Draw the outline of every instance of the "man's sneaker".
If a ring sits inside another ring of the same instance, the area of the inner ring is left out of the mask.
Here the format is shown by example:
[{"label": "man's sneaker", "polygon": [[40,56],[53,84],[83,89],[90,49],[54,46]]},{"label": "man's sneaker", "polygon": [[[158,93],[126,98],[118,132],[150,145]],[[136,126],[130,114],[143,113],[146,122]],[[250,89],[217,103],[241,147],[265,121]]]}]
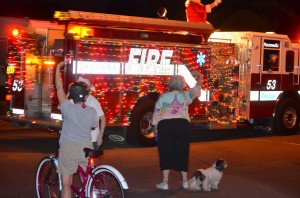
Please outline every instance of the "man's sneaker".
[{"label": "man's sneaker", "polygon": [[156,184],[156,187],[157,189],[168,190],[168,183],[164,181],[159,184]]},{"label": "man's sneaker", "polygon": [[182,183],[182,188],[187,189],[188,187],[188,181],[187,180],[183,180]]}]

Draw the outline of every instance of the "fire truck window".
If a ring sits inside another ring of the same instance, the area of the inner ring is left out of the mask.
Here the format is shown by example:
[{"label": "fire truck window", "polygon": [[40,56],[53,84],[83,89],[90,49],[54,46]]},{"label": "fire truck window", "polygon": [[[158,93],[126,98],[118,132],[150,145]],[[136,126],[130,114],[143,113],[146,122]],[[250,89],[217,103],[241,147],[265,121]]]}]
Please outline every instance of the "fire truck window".
[{"label": "fire truck window", "polygon": [[286,72],[293,72],[294,70],[294,51],[287,51],[286,54],[286,62],[285,64]]},{"label": "fire truck window", "polygon": [[279,71],[279,50],[264,50],[264,61],[263,70],[266,71]]}]

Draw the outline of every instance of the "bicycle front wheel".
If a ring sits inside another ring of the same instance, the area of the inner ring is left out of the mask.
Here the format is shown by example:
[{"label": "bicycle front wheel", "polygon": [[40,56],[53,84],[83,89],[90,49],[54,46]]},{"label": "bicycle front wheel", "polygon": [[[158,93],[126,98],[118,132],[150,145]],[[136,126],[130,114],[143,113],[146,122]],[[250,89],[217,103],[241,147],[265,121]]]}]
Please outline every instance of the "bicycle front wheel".
[{"label": "bicycle front wheel", "polygon": [[87,183],[87,189],[86,193],[87,197],[94,198],[98,198],[102,197],[107,198],[126,198],[127,196],[127,189],[122,188],[121,182],[117,176],[110,170],[105,168],[95,168],[97,169],[93,171],[93,177],[90,177]]},{"label": "bicycle front wheel", "polygon": [[37,169],[35,182],[37,195],[38,198],[56,198],[60,197],[60,193],[61,191],[59,187],[59,176],[57,172],[56,173],[57,168],[55,162],[56,158],[48,156],[50,157],[47,157],[43,158],[39,164]]}]

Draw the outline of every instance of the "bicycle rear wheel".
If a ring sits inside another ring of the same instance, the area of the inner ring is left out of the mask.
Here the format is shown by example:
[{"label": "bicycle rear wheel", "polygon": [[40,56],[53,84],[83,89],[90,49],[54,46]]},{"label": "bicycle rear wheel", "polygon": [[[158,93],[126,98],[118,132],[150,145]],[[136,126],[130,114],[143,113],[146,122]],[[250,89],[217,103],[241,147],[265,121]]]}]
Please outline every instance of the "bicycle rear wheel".
[{"label": "bicycle rear wheel", "polygon": [[57,172],[56,173],[57,168],[53,157],[48,156],[48,157],[43,158],[39,164],[37,169],[35,182],[37,195],[38,198],[59,198],[60,196],[61,191],[59,187],[59,176]]},{"label": "bicycle rear wheel", "polygon": [[105,168],[96,168],[93,172],[94,177],[90,177],[87,183],[86,193],[87,197],[94,198],[98,198],[102,197],[107,198],[126,198],[127,196],[127,189],[122,188],[121,182],[117,176],[110,170]]}]

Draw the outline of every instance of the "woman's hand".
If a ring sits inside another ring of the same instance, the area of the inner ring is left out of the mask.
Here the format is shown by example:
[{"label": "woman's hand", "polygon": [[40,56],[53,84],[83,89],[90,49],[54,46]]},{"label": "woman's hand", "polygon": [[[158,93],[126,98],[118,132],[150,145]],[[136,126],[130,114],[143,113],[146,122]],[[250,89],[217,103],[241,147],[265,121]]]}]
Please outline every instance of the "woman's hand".
[{"label": "woman's hand", "polygon": [[200,73],[196,71],[192,71],[191,73],[192,75],[196,80],[198,86],[202,87],[202,81],[203,81],[201,73]]}]

